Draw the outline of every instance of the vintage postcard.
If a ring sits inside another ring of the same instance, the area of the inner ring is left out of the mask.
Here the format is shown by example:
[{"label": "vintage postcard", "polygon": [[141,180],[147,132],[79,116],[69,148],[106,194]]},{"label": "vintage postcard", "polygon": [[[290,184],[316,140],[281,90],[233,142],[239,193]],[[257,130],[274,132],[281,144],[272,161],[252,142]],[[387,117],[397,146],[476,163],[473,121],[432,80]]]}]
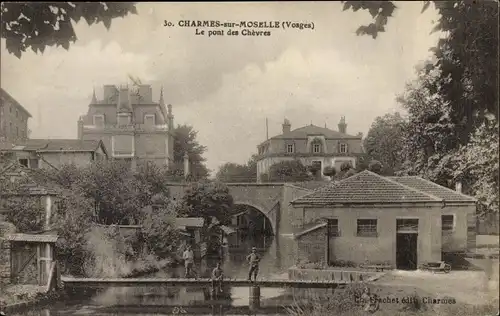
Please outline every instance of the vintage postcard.
[{"label": "vintage postcard", "polygon": [[311,2],[267,1],[261,2],[1,2],[0,209],[0,312],[4,315],[275,315],[279,316],[362,315],[499,315],[499,134],[498,1],[331,1]]}]

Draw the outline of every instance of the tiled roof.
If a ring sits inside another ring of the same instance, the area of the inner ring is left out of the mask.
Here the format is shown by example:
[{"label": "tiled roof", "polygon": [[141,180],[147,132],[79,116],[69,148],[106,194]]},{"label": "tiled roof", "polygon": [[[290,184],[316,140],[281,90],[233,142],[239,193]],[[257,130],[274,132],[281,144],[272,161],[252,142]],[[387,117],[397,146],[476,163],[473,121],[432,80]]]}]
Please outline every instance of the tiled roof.
[{"label": "tiled roof", "polygon": [[362,136],[355,136],[346,134],[326,128],[317,126],[312,124],[303,127],[292,130],[290,132],[275,136],[270,139],[307,139],[308,136],[315,135],[324,135],[326,139],[345,139],[349,138],[356,139],[360,139]]},{"label": "tiled roof", "polygon": [[17,234],[11,234],[6,237],[6,240],[10,241],[29,242],[51,243],[55,243],[59,237],[56,235],[32,234],[17,233],[15,233]]},{"label": "tiled roof", "polygon": [[220,227],[223,232],[228,235],[231,234],[236,233],[236,231],[233,227],[222,225]]},{"label": "tiled roof", "polygon": [[292,202],[294,204],[319,205],[326,205],[350,203],[362,204],[367,203],[394,203],[417,202],[438,202],[443,200],[438,197],[418,190],[399,183],[393,180],[376,174],[367,170],[365,170],[346,179],[318,189],[314,192],[297,199]]},{"label": "tiled roof", "polygon": [[448,202],[476,202],[476,199],[470,196],[465,195],[458,192],[442,186],[428,180],[419,177],[413,176],[404,176],[400,177],[388,177],[397,182],[421,191],[435,196],[440,198]]},{"label": "tiled roof", "polygon": [[204,223],[204,219],[202,218],[193,217],[189,217],[187,218],[176,218],[175,222],[177,227],[203,227]]},{"label": "tiled roof", "polygon": [[49,139],[45,140],[41,139],[30,139],[25,142],[26,150],[33,149],[39,152],[66,151],[91,152],[96,151],[99,146],[100,142],[99,140],[90,140],[68,139]]}]

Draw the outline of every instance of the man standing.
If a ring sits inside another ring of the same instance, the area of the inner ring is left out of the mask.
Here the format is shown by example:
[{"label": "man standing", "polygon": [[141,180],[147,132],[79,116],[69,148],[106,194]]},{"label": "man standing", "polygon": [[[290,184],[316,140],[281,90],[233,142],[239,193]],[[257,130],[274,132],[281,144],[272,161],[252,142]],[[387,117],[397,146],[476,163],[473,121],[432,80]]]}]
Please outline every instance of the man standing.
[{"label": "man standing", "polygon": [[218,288],[221,293],[223,292],[222,286],[223,278],[223,271],[220,266],[220,262],[218,262],[212,272],[212,290],[215,291],[216,287],[217,284],[218,286]]},{"label": "man standing", "polygon": [[260,256],[256,253],[256,248],[252,246],[252,252],[248,255],[246,259],[249,263],[250,267],[249,269],[248,280],[252,280],[252,274],[254,277],[254,281],[256,281],[257,276],[259,269]]},{"label": "man standing", "polygon": [[190,245],[189,244],[183,254],[183,258],[185,266],[185,278],[189,278],[193,271],[194,258],[194,254],[192,250]]}]

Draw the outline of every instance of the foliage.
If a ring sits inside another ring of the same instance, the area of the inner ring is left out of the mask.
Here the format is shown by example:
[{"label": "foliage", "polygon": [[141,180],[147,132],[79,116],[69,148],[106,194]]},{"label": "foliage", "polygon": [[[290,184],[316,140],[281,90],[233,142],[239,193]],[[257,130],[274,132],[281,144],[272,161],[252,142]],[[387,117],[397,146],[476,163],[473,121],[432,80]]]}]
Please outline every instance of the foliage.
[{"label": "foliage", "polygon": [[374,160],[370,162],[369,167],[368,169],[372,172],[379,174],[380,174],[383,169],[383,166],[381,162],[376,160]]},{"label": "foliage", "polygon": [[42,231],[45,221],[45,209],[40,197],[38,196],[26,196],[21,197],[17,197],[8,198],[6,208],[8,211],[6,218],[7,221],[15,224],[18,232],[24,233],[38,231]]},{"label": "foliage", "polygon": [[498,123],[493,121],[489,124],[484,124],[477,129],[472,136],[469,144],[460,148],[457,157],[458,163],[458,167],[455,173],[455,177],[460,180],[469,177],[472,184],[471,187],[472,192],[482,205],[481,212],[499,212],[499,194],[498,190],[499,184],[499,150],[498,146],[499,140],[499,136],[498,131],[499,127]]},{"label": "foliage", "polygon": [[297,182],[304,181],[313,180],[313,178],[306,167],[298,160],[291,160],[287,161],[283,161],[272,165],[269,169],[268,182]]},{"label": "foliage", "polygon": [[332,180],[333,178],[336,174],[336,169],[333,167],[327,166],[329,167],[325,167],[323,171],[323,175],[331,178]]},{"label": "foliage", "polygon": [[171,172],[175,176],[184,175],[184,156],[187,151],[189,159],[190,167],[190,173],[192,176],[192,180],[196,181],[202,179],[206,179],[210,173],[204,163],[206,160],[203,156],[207,149],[205,146],[200,145],[196,138],[198,132],[194,130],[192,126],[186,125],[178,125],[174,130],[174,165]]},{"label": "foliage", "polygon": [[391,175],[400,169],[402,164],[402,158],[401,154],[404,144],[405,138],[406,121],[399,113],[389,114],[377,117],[372,124],[364,141],[364,147],[366,152],[370,159],[379,161],[384,168],[380,172],[385,175]]},{"label": "foliage", "polygon": [[69,2],[53,3],[31,2],[1,2],[1,37],[6,39],[7,50],[19,58],[30,48],[36,53],[43,52],[47,46],[61,46],[68,50],[71,42],[75,42],[77,38],[73,28],[72,21],[78,22],[83,17],[89,25],[103,22],[106,28],[110,28],[112,19],[126,16],[130,13],[136,14],[135,3],[103,2]]},{"label": "foliage", "polygon": [[204,181],[194,182],[189,184],[186,189],[182,199],[183,206],[186,208],[188,217],[204,217],[206,224],[210,224],[212,216],[222,223],[227,223],[230,219],[233,203],[233,198],[229,192],[229,188],[223,183],[215,181],[202,180]]},{"label": "foliage", "polygon": [[[439,13],[440,17],[433,31],[445,32],[446,36],[439,40],[436,47],[432,49],[437,59],[436,67],[441,69],[440,81],[443,86],[441,93],[444,101],[449,102],[451,120],[457,124],[457,131],[461,145],[466,144],[473,130],[484,122],[487,113],[493,113],[498,120],[498,17],[499,5],[494,1],[473,2],[459,1],[432,1],[435,7]],[[379,32],[383,32],[388,18],[392,16],[395,6],[391,1],[376,1],[368,2],[344,1],[344,10],[352,9],[354,11],[361,9],[369,11],[375,21],[367,26],[361,26],[358,30],[357,35],[366,34],[371,35],[375,38]],[[422,13],[429,8],[431,1],[425,1],[423,6]],[[428,67],[429,71],[434,67]]]},{"label": "foliage", "polygon": [[404,137],[405,141],[402,152],[404,162],[400,174],[418,175],[445,186],[449,185],[453,178],[454,167],[453,158],[459,145],[459,139],[457,131],[457,125],[452,121],[450,104],[443,99],[439,83],[441,72],[437,67],[430,72],[421,69],[418,77],[414,82],[407,84],[405,92],[398,97],[398,101],[408,112],[408,120]]},{"label": "foliage", "polygon": [[149,253],[151,253],[160,258],[166,258],[174,254],[180,239],[179,233],[175,225],[175,220],[177,216],[176,205],[173,203],[169,203],[164,205],[156,205],[143,209],[143,218],[141,222],[142,228],[141,241],[143,241]]},{"label": "foliage", "polygon": [[221,166],[218,171],[216,175],[216,180],[223,182],[255,182],[257,173],[257,156],[253,155],[246,165],[242,165],[233,163],[226,163]]},{"label": "foliage", "polygon": [[343,11],[350,10],[356,12],[361,9],[362,10],[368,10],[374,21],[368,25],[364,25],[359,27],[356,32],[357,35],[369,35],[375,38],[377,37],[379,32],[384,32],[389,17],[391,17],[396,7],[392,1],[342,1],[344,4]]},{"label": "foliage", "polygon": [[340,170],[343,172],[345,172],[353,168],[351,163],[349,162],[343,162],[341,165]]}]

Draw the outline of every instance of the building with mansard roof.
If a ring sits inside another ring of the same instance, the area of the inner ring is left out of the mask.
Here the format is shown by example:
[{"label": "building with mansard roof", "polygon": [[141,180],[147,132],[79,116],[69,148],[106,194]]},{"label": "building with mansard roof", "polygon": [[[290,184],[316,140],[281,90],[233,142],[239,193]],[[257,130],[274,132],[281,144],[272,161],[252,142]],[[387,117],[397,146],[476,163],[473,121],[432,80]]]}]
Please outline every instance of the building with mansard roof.
[{"label": "building with mansard roof", "polygon": [[338,125],[338,131],[323,127],[316,126],[312,124],[292,130],[290,121],[286,119],[282,125],[282,134],[272,137],[258,145],[257,177],[260,182],[262,175],[268,173],[270,167],[274,164],[284,161],[297,159],[302,162],[305,166],[317,165],[320,173],[323,174],[323,170],[327,167],[333,167],[339,170],[341,165],[345,162],[349,162],[355,168],[359,157],[363,154],[362,139],[362,133],[358,133],[356,136],[347,134],[347,125],[344,117],[342,117]]},{"label": "building with mansard roof", "polygon": [[110,159],[122,159],[129,162],[132,168],[136,167],[138,163],[151,162],[156,164],[169,166],[173,161],[173,141],[174,118],[171,105],[165,105],[162,89],[158,102],[153,100],[151,85],[141,85],[132,87],[124,86],[105,85],[103,97],[99,99],[94,92],[86,114],[80,117],[78,124],[78,138],[85,140],[101,140],[108,151]]}]

